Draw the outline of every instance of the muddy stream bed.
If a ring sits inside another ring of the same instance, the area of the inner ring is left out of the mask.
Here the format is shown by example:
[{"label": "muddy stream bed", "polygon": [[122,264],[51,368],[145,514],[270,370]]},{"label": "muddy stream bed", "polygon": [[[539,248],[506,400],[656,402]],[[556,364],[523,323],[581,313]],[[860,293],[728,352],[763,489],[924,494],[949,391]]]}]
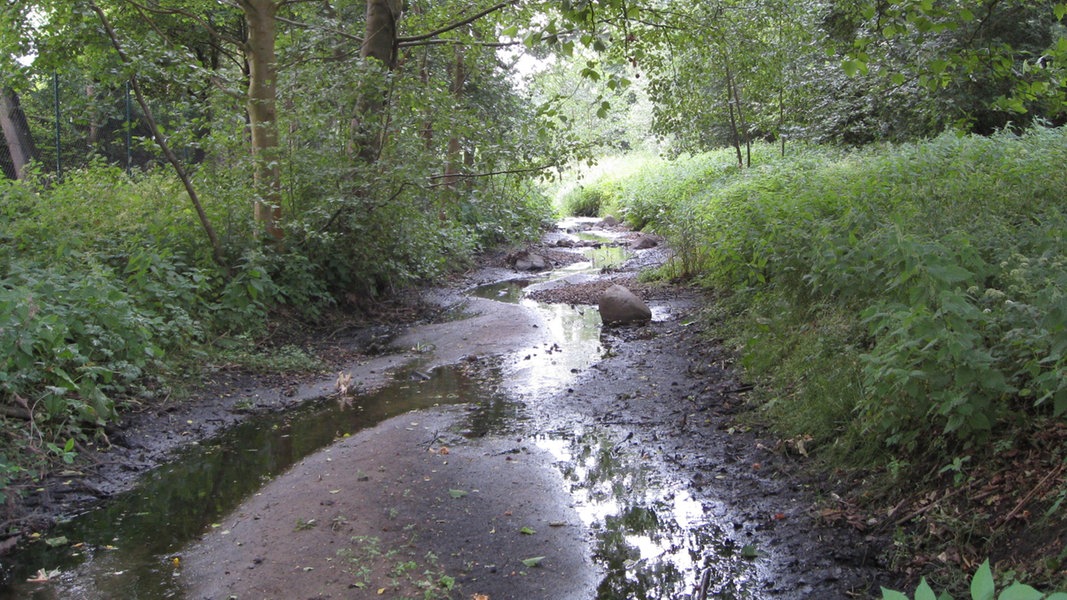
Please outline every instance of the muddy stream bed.
[{"label": "muddy stream bed", "polygon": [[747,387],[734,378],[728,356],[693,319],[701,299],[681,289],[648,292],[654,321],[642,327],[604,328],[594,305],[533,300],[612,278],[631,278],[638,267],[662,260],[663,250],[629,252],[612,242],[625,234],[603,231],[577,235],[555,232],[548,241],[605,242],[603,248],[583,248],[583,259],[531,276],[503,268],[485,269],[463,293],[439,291],[442,317],[391,340],[395,352],[349,369],[350,380],[315,382],[297,391],[291,408],[241,418],[239,409],[271,399],[266,391],[228,400],[235,417],[217,424],[218,434],[195,440],[126,492],[66,521],[4,559],[0,599],[402,598],[527,599],[834,598],[863,597],[880,576],[872,548],[880,544],[846,528],[829,528],[814,518],[812,485],[790,477],[794,458],[752,432],[730,423]]}]

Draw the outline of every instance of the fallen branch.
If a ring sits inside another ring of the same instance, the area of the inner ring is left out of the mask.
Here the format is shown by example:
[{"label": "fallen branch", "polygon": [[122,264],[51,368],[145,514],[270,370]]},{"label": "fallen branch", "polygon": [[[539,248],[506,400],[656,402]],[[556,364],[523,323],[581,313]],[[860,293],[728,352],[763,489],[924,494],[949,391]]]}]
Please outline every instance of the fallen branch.
[{"label": "fallen branch", "polygon": [[1004,526],[1041,490],[1046,487],[1049,480],[1063,472],[1065,464],[1061,465],[1049,473],[1028,493],[1017,503],[1013,509],[1003,517],[999,519],[993,527],[994,530]]}]

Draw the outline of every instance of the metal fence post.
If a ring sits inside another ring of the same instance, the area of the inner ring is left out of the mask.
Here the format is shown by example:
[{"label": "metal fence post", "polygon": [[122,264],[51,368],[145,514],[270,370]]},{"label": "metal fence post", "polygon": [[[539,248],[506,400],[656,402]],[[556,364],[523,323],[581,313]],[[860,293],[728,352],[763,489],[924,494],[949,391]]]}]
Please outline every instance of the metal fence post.
[{"label": "metal fence post", "polygon": [[57,180],[62,177],[61,144],[61,137],[60,120],[61,116],[60,109],[60,97],[58,72],[54,71],[53,76],[55,112],[55,136],[56,164]]},{"label": "metal fence post", "polygon": [[132,114],[130,92],[130,84],[128,80],[125,84],[125,94],[126,126],[125,137],[126,159],[126,170],[128,177],[131,173],[132,163]]}]

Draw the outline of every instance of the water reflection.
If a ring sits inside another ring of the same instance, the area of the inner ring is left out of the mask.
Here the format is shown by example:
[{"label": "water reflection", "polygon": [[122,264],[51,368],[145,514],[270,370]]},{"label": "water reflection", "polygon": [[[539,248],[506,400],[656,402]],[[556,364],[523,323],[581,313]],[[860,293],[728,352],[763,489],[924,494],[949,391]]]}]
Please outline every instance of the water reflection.
[{"label": "water reflection", "polygon": [[638,448],[615,442],[602,432],[583,426],[544,435],[537,444],[553,454],[576,502],[576,510],[584,523],[595,532],[595,554],[605,571],[596,597],[605,600],[621,598],[659,600],[688,597],[704,570],[710,569],[712,598],[756,598],[750,587],[756,579],[755,566],[740,555],[735,543],[721,527],[706,516],[702,503],[694,498],[677,482],[667,481],[649,467],[648,457]]},{"label": "water reflection", "polygon": [[[4,578],[8,585],[0,588],[1,599],[112,598],[157,600],[182,597],[171,554],[196,537],[268,481],[304,457],[343,436],[409,411],[437,405],[484,401],[503,410],[498,398],[487,392],[497,385],[474,379],[456,368],[435,369],[428,381],[404,380],[373,394],[357,398],[345,407],[332,399],[279,415],[271,415],[237,426],[209,444],[192,448],[173,462],[148,474],[137,488],[49,532],[51,538],[65,537],[69,542],[53,548],[40,541],[18,551],[16,565],[5,564]],[[40,569],[61,571],[48,584],[28,584],[24,580]],[[503,417],[488,410],[486,422]]]}]

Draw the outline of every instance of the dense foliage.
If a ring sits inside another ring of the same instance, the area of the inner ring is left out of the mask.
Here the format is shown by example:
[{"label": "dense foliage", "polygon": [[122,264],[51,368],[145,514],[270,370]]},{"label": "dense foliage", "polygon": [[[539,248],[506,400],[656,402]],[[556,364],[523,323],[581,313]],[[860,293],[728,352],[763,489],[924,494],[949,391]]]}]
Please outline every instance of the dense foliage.
[{"label": "dense foliage", "polygon": [[1021,416],[1067,414],[1067,269],[1062,199],[1067,188],[1067,131],[1036,127],[1019,136],[1006,133],[989,138],[944,135],[931,142],[843,154],[812,149],[784,159],[763,147],[764,167],[739,171],[727,151],[700,155],[661,165],[647,164],[619,181],[607,178],[588,184],[579,194],[607,196],[628,222],[665,232],[679,251],[675,274],[699,277],[705,284],[732,290],[737,306],[746,306],[745,363],[756,373],[772,373],[782,394],[770,402],[792,435],[814,435],[818,443],[889,445],[890,457],[933,448],[951,452],[983,441]]},{"label": "dense foliage", "polygon": [[[812,146],[784,158],[770,145],[754,147],[757,167],[739,170],[732,149],[684,157],[669,162],[637,158],[631,167],[588,179],[569,193],[573,203],[596,198],[601,214],[613,213],[667,236],[677,255],[662,275],[693,279],[717,293],[710,315],[717,335],[729,336],[757,390],[753,405],[790,448],[862,476],[865,484],[856,491],[881,514],[919,489],[935,497],[944,481],[957,492],[995,487],[1022,454],[1043,457],[1020,474],[1027,487],[1067,458],[1061,434],[1067,407],[1067,262],[1065,196],[1067,192],[1067,129],[1035,127],[1018,134],[1003,132],[990,137],[943,135],[925,142],[847,151]],[[922,538],[946,531],[952,547],[964,538],[969,552],[994,553],[1003,533],[980,505],[971,516],[941,506],[917,540],[902,542],[905,562],[921,548],[937,556],[946,547]],[[1010,506],[1029,500],[1033,531],[1061,531],[1062,486],[1041,497],[1012,498]],[[1056,552],[1019,567],[1040,572],[1057,588],[1065,556]]]},{"label": "dense foliage", "polygon": [[[343,30],[363,27],[364,2],[336,3],[333,12],[293,3],[274,46],[278,58],[276,143],[250,152],[242,14],[239,9],[189,0],[176,11],[123,2],[42,2],[3,7],[3,18],[23,35],[3,38],[4,91],[17,90],[30,135],[42,149],[19,181],[0,181],[0,410],[0,495],[10,477],[26,482],[55,459],[69,459],[86,444],[106,442],[106,430],[123,406],[165,398],[181,365],[255,340],[277,309],[311,322],[333,306],[363,311],[394,291],[465,266],[476,251],[536,234],[549,214],[549,204],[532,180],[559,150],[553,133],[537,128],[538,118],[524,96],[513,89],[493,50],[477,41],[498,26],[491,18],[452,33],[449,43],[410,46],[392,70],[359,57],[359,39]],[[267,241],[251,207],[266,200],[284,217],[277,224],[282,242]],[[452,14],[413,7],[407,26],[422,32],[447,23]],[[15,55],[36,52],[33,64],[15,63]],[[363,132],[373,130],[373,154],[367,151]],[[176,161],[152,137],[164,138]],[[217,232],[213,241],[204,236],[206,224]]]}]

